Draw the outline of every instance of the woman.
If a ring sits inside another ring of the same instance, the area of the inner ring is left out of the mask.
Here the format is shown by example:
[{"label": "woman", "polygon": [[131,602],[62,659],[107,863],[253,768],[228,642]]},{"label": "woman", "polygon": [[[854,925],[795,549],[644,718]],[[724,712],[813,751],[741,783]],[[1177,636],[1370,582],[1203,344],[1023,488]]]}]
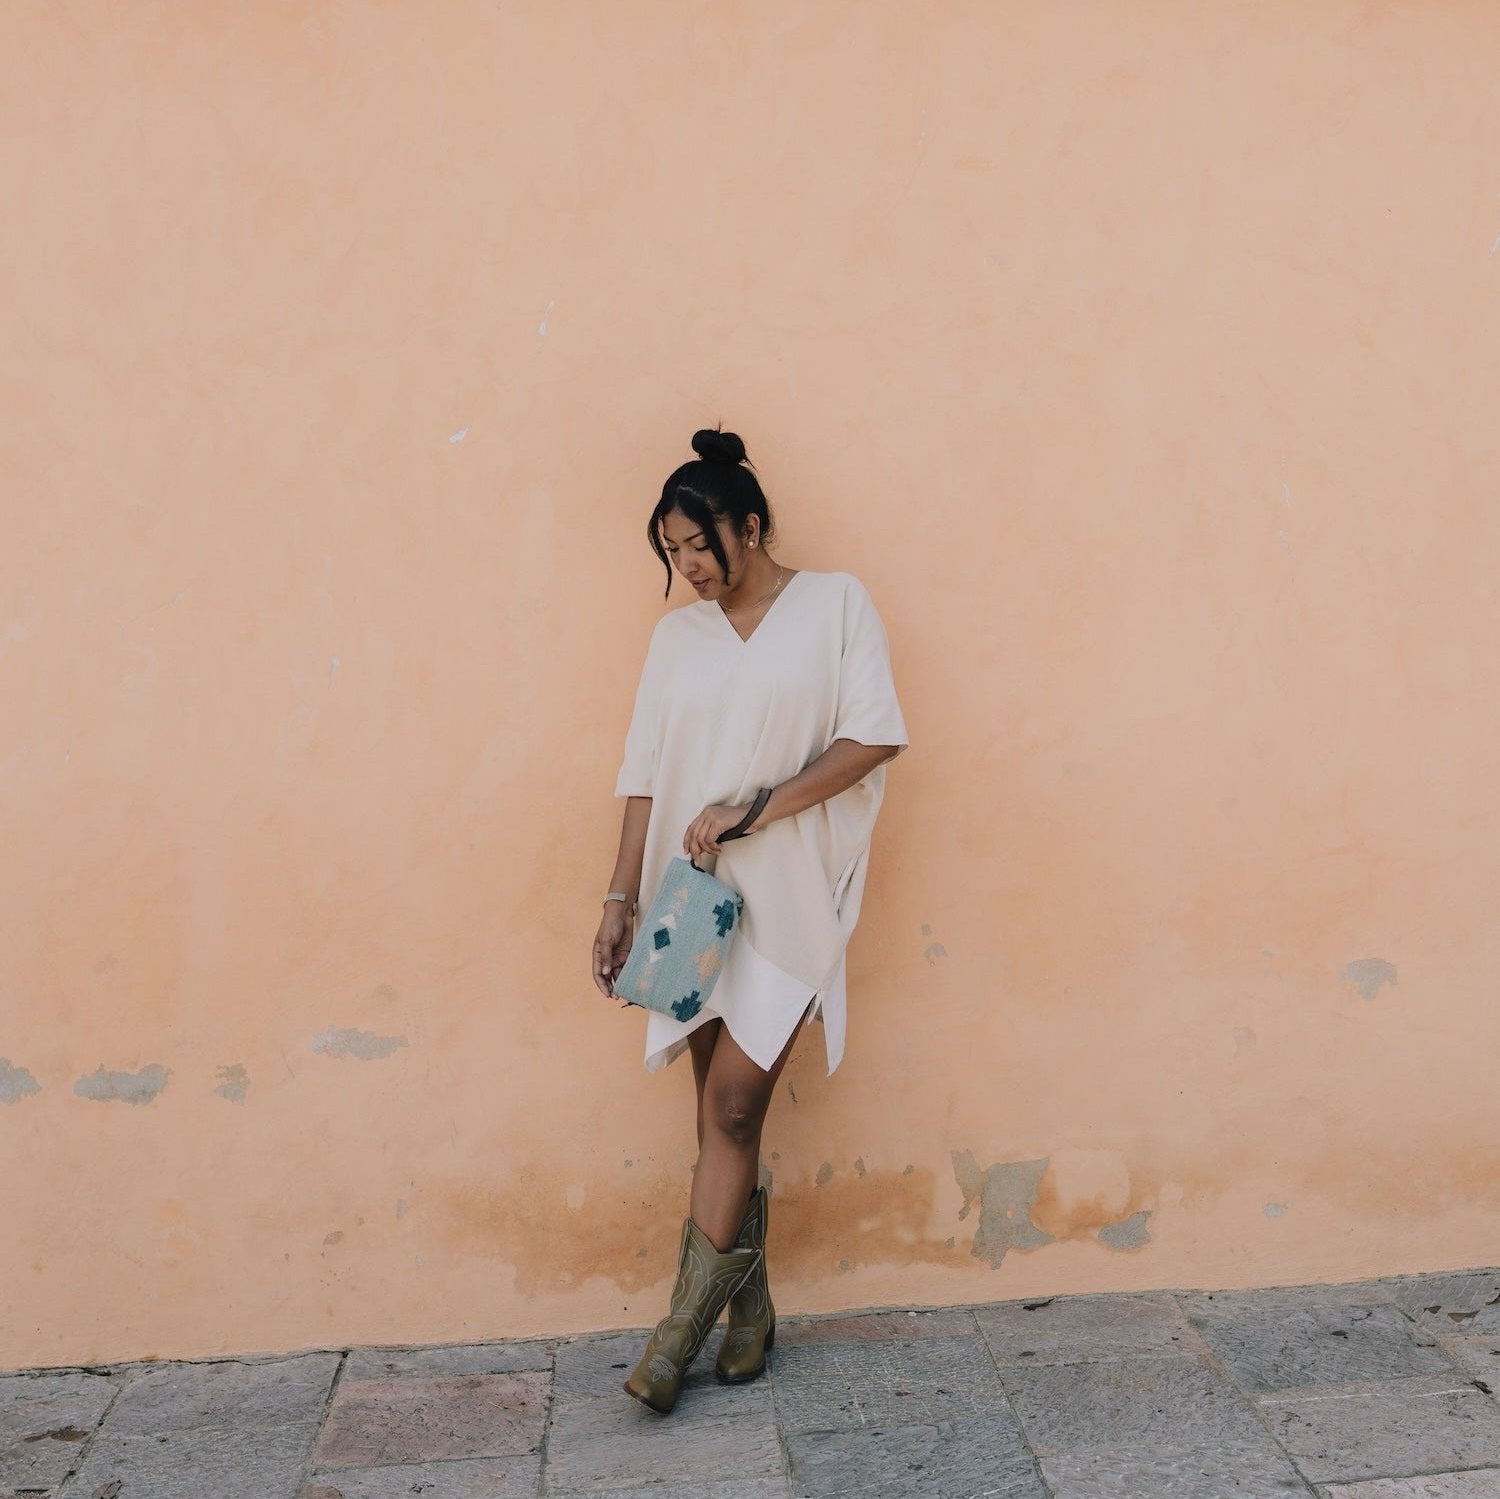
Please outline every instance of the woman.
[{"label": "woman", "polygon": [[[685,1373],[726,1303],[730,1312],[716,1372],[729,1383],[760,1375],[776,1326],[765,1272],[766,1192],[758,1186],[761,1129],[773,1090],[803,1022],[816,1012],[823,1022],[830,1074],[842,1058],[845,1023],[844,949],[859,913],[871,833],[883,795],[884,763],[907,744],[883,627],[865,588],[849,574],[797,571],[771,557],[772,517],[741,440],[731,432],[699,431],[691,444],[699,456],[670,474],[648,525],[649,542],[667,570],[669,595],[674,567],[697,593],[697,602],[666,614],[654,631],[640,682],[616,791],[626,802],[618,857],[593,951],[594,982],[609,996],[631,947],[636,902],[654,898],[670,858],[719,856],[714,873],[745,899],[740,929],[706,1007],[685,1021],[650,1012],[645,1063],[652,1072],[689,1050],[697,1086],[698,1157],[669,1314],[657,1327],[624,1389],[659,1413],[671,1411]],[[762,788],[772,792],[742,841],[718,840],[746,818]]]}]

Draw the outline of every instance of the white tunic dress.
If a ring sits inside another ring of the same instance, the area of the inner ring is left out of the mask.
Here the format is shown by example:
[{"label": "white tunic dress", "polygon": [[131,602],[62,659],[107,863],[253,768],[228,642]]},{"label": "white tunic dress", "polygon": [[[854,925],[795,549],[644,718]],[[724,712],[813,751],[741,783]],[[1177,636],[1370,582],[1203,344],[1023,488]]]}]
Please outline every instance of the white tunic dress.
[{"label": "white tunic dress", "polygon": [[[690,822],[709,804],[740,805],[797,774],[841,737],[869,745],[906,746],[908,737],[892,679],[886,633],[867,591],[851,574],[801,572],[790,578],[747,642],[742,640],[717,602],[695,602],[664,615],[654,631],[639,687],[615,794],[653,798],[640,887],[642,906],[650,904]],[[860,910],[871,836],[884,791],[883,765],[854,786],[827,801],[726,844],[713,872],[745,898],[741,927],[707,1006],[686,1023],[651,1011],[647,1028],[646,1065],[652,1072],[679,1056],[696,1026],[720,1017],[739,1046],[762,1068],[770,1068],[803,1016],[814,1004],[824,1023],[829,1073],[842,1059],[846,1023],[844,952]]]}]

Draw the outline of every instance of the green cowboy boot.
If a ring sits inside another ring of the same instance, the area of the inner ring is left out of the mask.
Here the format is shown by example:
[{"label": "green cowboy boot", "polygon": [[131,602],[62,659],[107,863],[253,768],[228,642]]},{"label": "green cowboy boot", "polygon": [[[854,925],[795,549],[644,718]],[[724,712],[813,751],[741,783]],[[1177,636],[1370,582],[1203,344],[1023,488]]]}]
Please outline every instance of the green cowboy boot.
[{"label": "green cowboy boot", "polygon": [[677,1272],[668,1315],[657,1325],[635,1370],[624,1383],[625,1392],[663,1415],[672,1410],[688,1367],[697,1356],[724,1306],[759,1262],[759,1251],[736,1247],[721,1255],[691,1219],[685,1219]]},{"label": "green cowboy boot", "polygon": [[765,1353],[774,1346],[776,1318],[769,1291],[765,1260],[768,1207],[768,1191],[761,1185],[752,1193],[736,1242],[736,1249],[754,1249],[759,1254],[753,1270],[728,1302],[728,1325],[720,1347],[715,1371],[719,1380],[726,1383],[740,1383],[756,1379],[766,1368]]}]

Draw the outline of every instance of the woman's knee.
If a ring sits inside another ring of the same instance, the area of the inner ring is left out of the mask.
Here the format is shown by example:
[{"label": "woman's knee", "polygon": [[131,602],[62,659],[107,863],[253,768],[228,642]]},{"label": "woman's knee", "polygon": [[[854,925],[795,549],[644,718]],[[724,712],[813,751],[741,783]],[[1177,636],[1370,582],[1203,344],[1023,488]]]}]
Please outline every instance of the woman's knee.
[{"label": "woman's knee", "polygon": [[761,1089],[731,1085],[710,1088],[704,1099],[704,1123],[731,1144],[742,1147],[755,1145],[759,1138],[766,1110],[766,1099]]}]

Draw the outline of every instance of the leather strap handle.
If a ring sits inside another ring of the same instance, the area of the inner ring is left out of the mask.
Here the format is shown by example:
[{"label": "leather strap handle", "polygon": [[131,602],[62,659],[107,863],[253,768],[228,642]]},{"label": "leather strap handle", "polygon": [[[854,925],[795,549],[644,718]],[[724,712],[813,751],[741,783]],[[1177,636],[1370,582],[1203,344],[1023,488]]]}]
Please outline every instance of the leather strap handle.
[{"label": "leather strap handle", "polygon": [[720,834],[719,843],[741,838],[747,836],[756,820],[762,813],[772,794],[772,788],[762,788],[757,794],[744,818],[732,828]]}]

